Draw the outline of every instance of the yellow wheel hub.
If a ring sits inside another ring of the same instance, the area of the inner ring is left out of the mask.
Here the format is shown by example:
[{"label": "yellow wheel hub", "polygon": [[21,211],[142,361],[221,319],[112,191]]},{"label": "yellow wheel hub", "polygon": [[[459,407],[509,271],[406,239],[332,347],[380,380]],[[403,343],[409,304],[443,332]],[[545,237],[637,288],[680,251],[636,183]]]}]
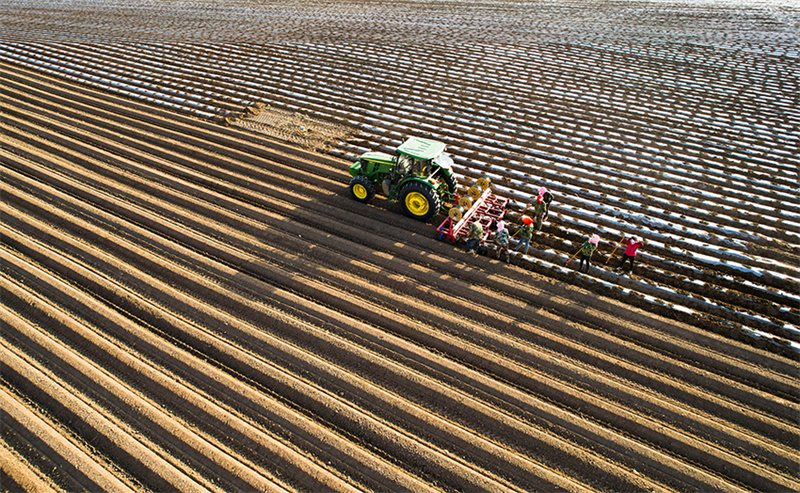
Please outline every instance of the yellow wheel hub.
[{"label": "yellow wheel hub", "polygon": [[417,216],[422,216],[428,213],[429,205],[427,198],[422,194],[418,192],[411,192],[406,195],[405,200],[405,204],[408,211]]},{"label": "yellow wheel hub", "polygon": [[365,199],[368,195],[368,192],[365,186],[361,184],[355,184],[352,190],[355,197],[361,200]]}]

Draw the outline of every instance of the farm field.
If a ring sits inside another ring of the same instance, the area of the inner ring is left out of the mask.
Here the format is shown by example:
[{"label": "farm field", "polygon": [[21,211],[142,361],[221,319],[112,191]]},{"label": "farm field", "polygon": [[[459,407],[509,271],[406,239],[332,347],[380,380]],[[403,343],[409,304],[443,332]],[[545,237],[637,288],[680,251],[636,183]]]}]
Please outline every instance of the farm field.
[{"label": "farm field", "polygon": [[[79,0],[72,2],[0,2],[0,162],[2,166],[2,380],[2,490],[268,491],[563,491],[800,491],[798,349],[800,345],[800,231],[798,74],[800,9],[790,2],[327,2],[168,2]],[[556,194],[550,215],[527,255],[513,254],[510,264],[465,254],[463,247],[435,239],[439,218],[426,225],[405,217],[380,197],[368,207],[349,198],[347,166],[364,150],[390,151],[411,134],[446,141],[462,186],[488,176],[496,193],[511,198],[510,223],[515,223],[542,185]],[[619,256],[603,264],[623,234],[646,239],[632,276],[615,273]],[[593,232],[603,237],[591,271],[581,275],[566,261]]]}]

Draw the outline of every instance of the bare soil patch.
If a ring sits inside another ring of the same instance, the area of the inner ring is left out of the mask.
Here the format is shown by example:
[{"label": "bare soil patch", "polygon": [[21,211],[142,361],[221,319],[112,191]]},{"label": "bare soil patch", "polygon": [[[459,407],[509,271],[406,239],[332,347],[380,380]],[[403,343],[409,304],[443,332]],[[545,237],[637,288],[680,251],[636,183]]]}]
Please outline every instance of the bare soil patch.
[{"label": "bare soil patch", "polygon": [[249,107],[238,116],[231,116],[224,118],[227,124],[241,127],[285,141],[306,150],[325,153],[336,147],[339,142],[346,140],[356,133],[355,129],[339,124],[315,118],[297,111],[292,111],[274,108],[261,103]]}]

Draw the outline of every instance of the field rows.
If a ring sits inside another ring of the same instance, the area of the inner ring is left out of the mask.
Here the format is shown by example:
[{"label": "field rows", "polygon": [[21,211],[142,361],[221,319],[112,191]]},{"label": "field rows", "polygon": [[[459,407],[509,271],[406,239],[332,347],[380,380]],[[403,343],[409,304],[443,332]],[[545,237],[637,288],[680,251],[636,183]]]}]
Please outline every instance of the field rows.
[{"label": "field rows", "polygon": [[[654,2],[422,2],[414,0],[261,2],[256,0],[164,2],[132,0],[20,1],[0,5],[0,272],[0,484],[11,491],[800,491],[800,190],[800,128],[797,26],[800,10],[786,0]],[[349,198],[347,167],[361,152],[393,148],[411,134],[445,141],[463,187],[489,176],[495,192],[511,198],[511,232],[541,185],[556,194],[550,214],[527,255],[513,252],[509,263],[465,254],[462,246],[436,240],[440,217],[426,225],[405,217],[380,195],[369,207]],[[645,237],[633,276],[615,273],[618,257],[604,263],[622,234]],[[592,232],[603,238],[588,275],[564,262]]]},{"label": "field rows", "polygon": [[[770,115],[756,101],[737,109],[782,121],[765,132],[758,123],[746,123],[750,132],[736,142],[740,130],[733,125],[720,137],[711,121],[680,115],[656,115],[627,106],[627,113],[606,113],[600,123],[595,108],[583,101],[586,94],[617,94],[602,90],[611,79],[585,86],[580,97],[563,94],[556,100],[541,100],[534,106],[516,106],[511,91],[524,91],[522,84],[504,83],[502,71],[522,70],[526,67],[503,67],[502,55],[473,57],[497,70],[431,86],[406,71],[396,71],[377,78],[366,76],[366,64],[388,63],[399,67],[409,50],[371,55],[354,47],[314,46],[270,49],[271,53],[240,46],[151,45],[87,46],[70,45],[8,46],[6,52],[14,62],[134,96],[138,95],[202,117],[226,115],[257,100],[352,125],[359,133],[330,150],[331,155],[350,159],[367,148],[388,150],[405,135],[425,133],[450,143],[464,184],[484,175],[492,178],[498,191],[523,208],[539,186],[546,185],[558,195],[545,235],[535,238],[536,252],[522,260],[543,272],[553,272],[590,231],[598,231],[606,238],[605,257],[622,234],[637,233],[649,242],[636,273],[643,277],[632,280],[599,268],[587,282],[606,294],[643,293],[633,303],[658,306],[664,315],[676,310],[697,319],[708,313],[712,330],[747,339],[757,334],[781,345],[798,341],[797,288],[800,282],[795,249],[800,233],[800,205],[796,189],[797,169],[790,152],[797,140],[792,122],[780,119],[793,110],[776,98]],[[717,114],[730,87],[724,79],[708,87],[704,95],[671,96],[693,100],[695,111]],[[424,93],[428,96],[411,98],[420,111],[409,114],[406,101],[383,95],[387,86],[408,94]],[[599,49],[568,54],[601,66],[608,55]],[[457,112],[444,112],[425,120],[419,118],[453,106],[457,100],[475,114],[470,121]],[[466,93],[457,84],[469,84],[471,79],[480,80],[483,90]],[[445,65],[448,53],[426,52],[431,63]],[[636,95],[626,91],[609,103],[629,105]],[[570,115],[556,108],[567,101],[578,106]],[[671,90],[689,90],[676,80]],[[750,145],[748,135],[758,135],[758,145]],[[548,58],[537,52],[536,60]]]},{"label": "field rows", "polygon": [[428,227],[379,208],[363,208],[341,191],[338,163],[235,129],[225,129],[17,70],[3,72],[3,92],[17,91],[25,83],[38,105],[15,98],[5,108],[0,145],[3,167],[2,279],[4,296],[2,341],[5,447],[14,451],[12,470],[37,470],[41,481],[57,489],[228,490],[578,490],[795,489],[800,485],[793,448],[798,437],[795,362],[544,278],[517,266],[465,257],[451,245],[431,240]]}]

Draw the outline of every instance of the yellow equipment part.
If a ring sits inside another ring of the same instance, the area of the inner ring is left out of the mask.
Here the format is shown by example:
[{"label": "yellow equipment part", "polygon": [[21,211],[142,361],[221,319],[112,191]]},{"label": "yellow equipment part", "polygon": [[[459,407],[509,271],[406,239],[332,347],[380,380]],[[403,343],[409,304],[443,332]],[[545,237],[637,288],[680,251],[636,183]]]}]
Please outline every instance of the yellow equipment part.
[{"label": "yellow equipment part", "polygon": [[452,221],[457,222],[461,220],[463,216],[463,214],[465,210],[462,206],[456,206],[450,209],[448,214]]},{"label": "yellow equipment part", "polygon": [[366,198],[368,194],[368,192],[364,185],[360,184],[355,184],[357,185],[354,185],[352,190],[354,195],[359,199],[362,200]]},{"label": "yellow equipment part", "polygon": [[416,216],[423,216],[429,211],[429,204],[427,198],[419,192],[411,192],[406,195],[405,200],[405,205],[410,212]]},{"label": "yellow equipment part", "polygon": [[481,196],[483,192],[483,191],[480,187],[476,186],[473,186],[468,189],[467,193],[469,196],[473,201],[477,201]]}]

